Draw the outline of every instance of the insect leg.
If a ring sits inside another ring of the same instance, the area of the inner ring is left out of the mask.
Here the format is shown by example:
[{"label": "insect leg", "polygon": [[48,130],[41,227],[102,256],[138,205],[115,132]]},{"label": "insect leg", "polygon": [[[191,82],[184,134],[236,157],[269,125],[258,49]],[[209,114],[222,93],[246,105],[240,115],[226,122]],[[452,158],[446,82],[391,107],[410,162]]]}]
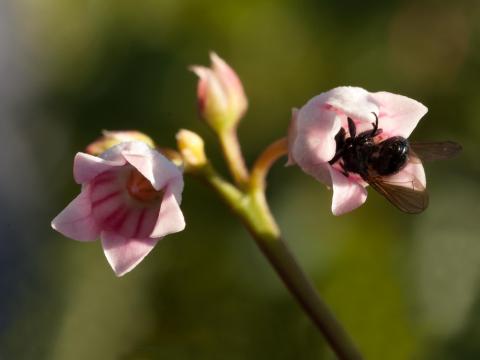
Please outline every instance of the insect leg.
[{"label": "insect leg", "polygon": [[347,177],[349,177],[349,173],[348,172],[345,168],[345,167],[344,163],[340,163],[340,165],[342,169],[342,174]]},{"label": "insect leg", "polygon": [[344,153],[343,149],[340,149],[334,156],[330,161],[327,162],[332,165],[336,162],[343,156],[343,151]]},{"label": "insect leg", "polygon": [[349,132],[351,138],[355,138],[356,134],[356,126],[353,120],[349,117],[347,118],[348,122],[348,126]]},{"label": "insect leg", "polygon": [[372,123],[373,127],[371,134],[372,137],[376,135],[377,134],[378,126],[378,117],[375,112],[372,112],[372,113],[375,117],[376,121]]},{"label": "insect leg", "polygon": [[346,143],[346,141],[345,137],[346,133],[344,128],[341,128],[335,137],[336,145],[336,152],[334,156],[328,163],[333,164],[340,159],[343,155]]}]

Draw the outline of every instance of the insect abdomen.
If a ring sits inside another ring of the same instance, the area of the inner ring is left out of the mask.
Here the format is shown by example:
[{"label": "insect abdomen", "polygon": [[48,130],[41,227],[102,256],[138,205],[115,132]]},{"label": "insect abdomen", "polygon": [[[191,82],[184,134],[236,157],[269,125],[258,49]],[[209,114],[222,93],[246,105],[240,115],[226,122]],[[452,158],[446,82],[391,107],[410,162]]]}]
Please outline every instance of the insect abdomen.
[{"label": "insect abdomen", "polygon": [[409,145],[407,139],[397,136],[388,139],[378,144],[376,151],[372,155],[370,162],[372,167],[378,175],[384,176],[393,175],[402,169],[406,164],[408,159]]}]

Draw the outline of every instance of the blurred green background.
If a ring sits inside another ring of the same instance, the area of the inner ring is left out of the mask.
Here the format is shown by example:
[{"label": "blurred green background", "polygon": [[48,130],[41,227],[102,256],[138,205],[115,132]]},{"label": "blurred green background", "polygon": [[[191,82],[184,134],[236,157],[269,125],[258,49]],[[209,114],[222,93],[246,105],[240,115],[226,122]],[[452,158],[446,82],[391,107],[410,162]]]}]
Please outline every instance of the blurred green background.
[{"label": "blurred green background", "polygon": [[480,359],[480,144],[480,2],[471,0],[449,1],[251,1],[234,2],[171,0],[0,0],[0,161],[0,359],[70,360],[83,359],[332,359],[322,338],[289,295],[240,224],[205,187],[187,178],[183,206],[188,229],[164,239],[135,271],[117,280],[109,267],[98,242],[86,244],[69,240],[50,230],[50,221],[79,191],[71,176],[73,155],[98,136],[102,129],[137,129],[152,135],[158,143],[173,147],[176,129],[189,128],[203,135],[210,157],[224,171],[215,139],[197,117],[195,102],[196,77],[186,69],[191,64],[208,64],[208,50],[215,50],[238,71],[249,97],[250,109],[239,130],[248,163],[271,141],[286,134],[291,107],[299,107],[314,95],[339,85],[353,85],[403,94],[423,102],[430,110],[413,135],[414,140],[450,139],[463,143],[465,152],[456,160],[426,165],[432,204],[421,216],[405,216],[372,191],[364,207],[340,218],[330,215],[330,192],[298,169],[277,164],[269,177],[269,200],[289,243],[318,288],[368,359]]}]

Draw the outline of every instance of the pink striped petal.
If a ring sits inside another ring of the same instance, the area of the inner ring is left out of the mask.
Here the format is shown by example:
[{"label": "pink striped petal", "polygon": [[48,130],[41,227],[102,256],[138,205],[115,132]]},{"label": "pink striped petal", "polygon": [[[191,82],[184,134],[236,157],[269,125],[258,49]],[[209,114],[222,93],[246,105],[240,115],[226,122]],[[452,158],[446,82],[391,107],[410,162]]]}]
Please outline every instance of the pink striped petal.
[{"label": "pink striped petal", "polygon": [[185,221],[174,193],[172,192],[170,188],[167,188],[162,201],[158,218],[154,228],[149,237],[155,238],[162,237],[169,234],[174,233],[181,231],[185,228]]},{"label": "pink striped petal", "polygon": [[109,216],[102,221],[102,228],[111,232],[114,232],[121,236],[128,238],[147,238],[152,232],[156,223],[160,209],[160,204],[156,204],[144,207],[132,206],[124,206],[120,205],[117,209],[111,211]]},{"label": "pink striped petal", "polygon": [[107,171],[117,168],[125,164],[126,163],[124,159],[119,159],[115,161],[104,160],[104,159],[84,153],[80,152],[76,154],[74,161],[74,178],[76,182],[80,184],[85,183],[90,181],[100,174]]},{"label": "pink striped petal", "polygon": [[415,100],[401,95],[394,94],[387,92],[377,92],[370,95],[378,104],[380,109],[379,120],[379,127],[382,128],[386,135],[391,136],[401,136],[408,138],[420,120],[428,111],[427,107]]},{"label": "pink striped petal", "polygon": [[52,228],[66,236],[79,241],[92,241],[98,238],[100,231],[92,215],[89,194],[89,189],[87,185],[81,192],[60,214],[55,217],[51,223]]},{"label": "pink striped petal", "polygon": [[126,202],[124,198],[122,193],[118,191],[115,191],[101,199],[91,203],[93,216],[99,225],[103,228],[105,224],[104,223],[117,214],[125,207]]},{"label": "pink striped petal", "polygon": [[92,203],[100,203],[108,200],[114,194],[118,195],[126,191],[125,186],[126,185],[121,183],[118,179],[119,174],[104,173],[91,182],[91,193],[90,195]]},{"label": "pink striped petal", "polygon": [[137,266],[154,247],[160,239],[145,238],[147,239],[126,238],[113,232],[103,231],[101,235],[103,249],[107,260],[117,276],[123,276]]},{"label": "pink striped petal", "polygon": [[169,181],[174,178],[182,178],[182,172],[169,160],[158,152],[149,148],[149,147],[142,143],[127,143],[132,145],[121,150],[122,156],[133,166],[147,179],[151,182],[152,186],[158,191],[162,190]]},{"label": "pink striped petal", "polygon": [[126,204],[122,204],[119,206],[107,216],[102,219],[102,229],[110,231],[117,231],[122,225],[125,221],[129,213],[129,209]]},{"label": "pink striped petal", "polygon": [[129,207],[127,212],[127,216],[123,220],[123,222],[119,223],[116,228],[115,232],[122,236],[127,238],[131,238],[135,237],[135,236],[140,218],[142,215],[143,208],[139,207]]},{"label": "pink striped petal", "polygon": [[348,178],[340,172],[332,167],[329,167],[332,183],[333,192],[332,205],[332,213],[335,215],[341,215],[357,208],[365,202],[367,197],[367,192],[365,188],[357,182]]},{"label": "pink striped petal", "polygon": [[154,229],[156,225],[157,221],[159,217],[159,213],[160,209],[159,206],[151,206],[143,209],[142,213],[138,219],[134,235],[135,238],[145,238],[150,237],[150,235]]}]

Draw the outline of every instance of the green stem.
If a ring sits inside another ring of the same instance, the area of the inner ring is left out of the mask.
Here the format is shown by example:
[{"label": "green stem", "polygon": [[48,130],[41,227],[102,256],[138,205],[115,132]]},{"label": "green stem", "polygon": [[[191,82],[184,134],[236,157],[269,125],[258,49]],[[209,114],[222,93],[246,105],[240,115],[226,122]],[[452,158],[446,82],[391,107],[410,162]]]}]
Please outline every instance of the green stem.
[{"label": "green stem", "polygon": [[222,148],[222,153],[223,153],[231,174],[235,182],[239,187],[244,188],[249,179],[249,175],[248,170],[241,152],[240,145],[237,136],[236,128],[231,129],[226,129],[218,133],[220,144]]},{"label": "green stem", "polygon": [[[220,177],[212,167],[208,164],[200,170],[197,174],[204,179],[242,221],[254,239],[261,250],[289,290],[324,336],[326,340],[339,359],[346,360],[358,360],[363,359],[347,334],[318,294],[314,286],[303,271],[281,236],[279,229],[271,213],[266,200],[263,186],[254,186],[245,192],[240,190]],[[256,161],[260,184],[264,184],[264,176],[267,172],[262,170],[260,164],[270,167],[273,163],[270,159],[277,158],[284,153],[284,146],[273,146],[279,151],[265,151],[264,161]]]},{"label": "green stem", "polygon": [[363,358],[345,331],[316,290],[315,287],[301,268],[279,233],[278,228],[268,208],[263,191],[250,193],[250,202],[242,219],[245,225],[261,250],[291,293],[324,336],[328,344],[340,360],[359,360]]}]

